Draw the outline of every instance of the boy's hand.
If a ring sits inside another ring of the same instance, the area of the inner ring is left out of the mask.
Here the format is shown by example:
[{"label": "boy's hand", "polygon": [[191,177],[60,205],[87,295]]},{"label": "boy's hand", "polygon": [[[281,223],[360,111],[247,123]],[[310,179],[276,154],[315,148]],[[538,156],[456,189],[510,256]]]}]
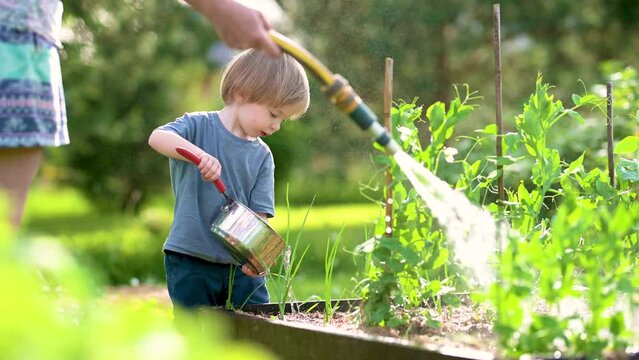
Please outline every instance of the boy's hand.
[{"label": "boy's hand", "polygon": [[203,179],[207,181],[214,181],[220,177],[222,168],[220,163],[218,159],[206,153],[203,153],[198,156],[202,159],[201,160],[198,167]]},{"label": "boy's hand", "polygon": [[244,264],[241,269],[243,273],[251,277],[260,277],[261,275],[254,272],[254,270],[250,267],[245,264]]}]

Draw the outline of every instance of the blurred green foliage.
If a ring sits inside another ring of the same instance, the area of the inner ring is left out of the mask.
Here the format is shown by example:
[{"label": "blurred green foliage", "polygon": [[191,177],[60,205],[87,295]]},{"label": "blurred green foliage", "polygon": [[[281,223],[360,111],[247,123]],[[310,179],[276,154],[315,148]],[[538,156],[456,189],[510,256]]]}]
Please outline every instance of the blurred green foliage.
[{"label": "blurred green foliage", "polygon": [[170,310],[152,302],[131,301],[115,303],[100,299],[100,286],[93,278],[87,268],[80,266],[70,254],[55,240],[38,237],[16,238],[4,224],[0,222],[0,275],[6,290],[0,300],[0,349],[3,359],[143,359],[208,359],[212,358],[231,359],[245,358],[258,359],[273,359],[271,355],[253,345],[230,340],[219,314],[204,312],[195,317],[190,314],[181,315],[179,322],[173,322]]}]

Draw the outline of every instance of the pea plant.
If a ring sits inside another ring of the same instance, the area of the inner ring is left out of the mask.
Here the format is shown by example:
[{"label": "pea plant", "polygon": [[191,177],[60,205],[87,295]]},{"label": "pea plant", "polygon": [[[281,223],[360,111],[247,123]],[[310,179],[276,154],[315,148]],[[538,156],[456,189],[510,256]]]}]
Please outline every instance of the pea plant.
[{"label": "pea plant", "polygon": [[[494,310],[494,328],[504,353],[513,357],[524,355],[601,357],[604,351],[621,351],[638,340],[629,329],[639,296],[639,268],[636,260],[639,253],[639,133],[624,137],[615,145],[617,183],[613,186],[605,169],[587,150],[569,159],[552,146],[553,134],[561,128],[575,128],[586,122],[583,115],[605,117],[605,98],[586,92],[572,96],[572,106],[567,106],[551,94],[552,87],[538,75],[533,92],[514,121],[514,131],[503,136],[504,156],[481,156],[485,145],[494,145],[496,126],[490,125],[475,131],[476,136],[458,136],[467,145],[460,151],[449,146],[456,126],[472,112],[478,97],[466,87],[464,96],[457,95],[448,106],[438,102],[428,107],[422,120],[422,108],[413,103],[400,102],[392,109],[393,135],[405,151],[431,171],[445,179],[474,202],[484,206],[506,225],[506,233],[495,257],[496,281],[482,294],[471,299],[489,303]],[[461,303],[460,291],[468,290],[468,284],[440,226],[391,158],[380,155],[374,158],[382,171],[390,171],[392,175],[392,236],[387,235],[386,218],[379,218],[373,236],[360,247],[370,261],[362,288],[364,321],[368,324],[395,327],[407,325],[412,316],[424,316],[432,327],[440,326],[424,309],[427,303],[440,308]],[[498,206],[495,202],[497,172],[494,164],[504,165],[504,171],[525,174],[514,186],[506,189],[507,198]],[[431,136],[427,147],[421,144],[417,125],[424,121]],[[383,192],[377,187],[378,198],[385,198]],[[385,201],[379,201],[380,207],[388,206]]]},{"label": "pea plant", "polygon": [[[627,159],[619,163],[620,183],[618,188],[611,186],[607,173],[597,168],[586,171],[583,165],[586,152],[571,162],[563,161],[558,150],[549,147],[548,136],[553,126],[567,118],[582,123],[583,119],[576,109],[589,106],[593,109],[601,108],[604,100],[590,94],[572,96],[574,107],[566,108],[548,92],[551,87],[538,76],[535,91],[524,105],[522,113],[515,118],[517,132],[506,135],[504,143],[509,159],[532,162],[530,183],[526,186],[523,181],[515,190],[509,190],[504,215],[511,229],[507,244],[499,256],[498,281],[490,288],[489,297],[496,310],[495,327],[503,349],[511,357],[530,353],[551,355],[566,354],[598,358],[606,350],[624,350],[632,341],[632,335],[626,326],[639,280],[636,264],[639,216],[636,187],[636,160]],[[617,145],[616,152],[621,154],[638,150],[633,138],[625,138]]]},{"label": "pea plant", "polygon": [[[367,324],[394,327],[405,326],[413,315],[424,315],[432,327],[440,326],[422,306],[428,302],[436,304],[441,312],[442,304],[453,306],[461,302],[456,292],[463,288],[464,280],[451,260],[451,251],[441,228],[414,189],[408,185],[407,179],[393,160],[383,154],[374,158],[382,169],[392,172],[392,213],[393,229],[392,236],[386,235],[386,222],[383,217],[378,220],[373,237],[362,245],[359,250],[370,255],[371,261],[362,288],[364,320]],[[474,102],[479,98],[465,86],[463,97],[458,94],[450,103],[448,111],[442,102],[433,103],[426,111],[427,124],[431,135],[430,143],[426,146],[421,145],[416,123],[422,122],[422,108],[413,103],[402,102],[392,109],[393,135],[399,142],[404,150],[436,174],[443,159],[450,161],[453,153],[444,145],[452,136],[456,125],[466,118],[475,107]],[[470,164],[462,160],[464,171],[475,171],[481,167],[481,162]],[[459,184],[468,185],[473,181],[463,181]],[[380,201],[380,207],[386,206],[386,201]]]},{"label": "pea plant", "polygon": [[341,242],[344,230],[344,225],[342,225],[338,234],[332,244],[330,238],[327,241],[324,262],[325,285],[324,310],[324,322],[329,323],[333,317],[335,312],[340,305],[334,306],[332,300],[332,292],[333,274],[336,256]]}]

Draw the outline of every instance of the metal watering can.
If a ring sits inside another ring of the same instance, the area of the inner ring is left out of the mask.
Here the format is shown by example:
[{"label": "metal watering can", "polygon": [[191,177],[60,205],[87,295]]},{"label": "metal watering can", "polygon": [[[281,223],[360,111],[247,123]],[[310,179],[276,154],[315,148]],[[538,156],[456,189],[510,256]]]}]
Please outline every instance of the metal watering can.
[{"label": "metal watering can", "polygon": [[[222,206],[221,211],[215,218],[211,226],[211,231],[222,239],[229,253],[240,263],[247,266],[256,273],[260,275],[265,275],[285,249],[286,244],[279,234],[260,216],[244,205],[230,198],[226,193],[226,187],[220,178],[213,182],[217,189],[227,200],[226,204]],[[201,158],[184,148],[177,146],[176,151],[194,164],[199,165]]]}]

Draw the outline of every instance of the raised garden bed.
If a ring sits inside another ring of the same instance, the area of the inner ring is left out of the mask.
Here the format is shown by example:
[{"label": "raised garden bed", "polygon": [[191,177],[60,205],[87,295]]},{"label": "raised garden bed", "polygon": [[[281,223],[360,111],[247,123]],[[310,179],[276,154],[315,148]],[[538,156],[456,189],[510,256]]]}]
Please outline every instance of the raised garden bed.
[{"label": "raised garden bed", "polygon": [[[383,331],[363,328],[353,322],[354,308],[361,303],[356,298],[333,303],[340,306],[330,324],[323,325],[323,302],[288,303],[284,321],[278,319],[279,308],[277,304],[252,305],[244,307],[243,311],[234,313],[228,317],[232,327],[232,335],[236,338],[260,343],[282,359],[324,359],[347,358],[351,360],[366,359],[491,359],[495,357],[492,352],[479,350],[468,347],[453,346],[449,344],[425,343],[423,338],[416,335],[414,341],[400,335],[390,333],[382,334]],[[292,307],[296,312],[291,312]]]}]

